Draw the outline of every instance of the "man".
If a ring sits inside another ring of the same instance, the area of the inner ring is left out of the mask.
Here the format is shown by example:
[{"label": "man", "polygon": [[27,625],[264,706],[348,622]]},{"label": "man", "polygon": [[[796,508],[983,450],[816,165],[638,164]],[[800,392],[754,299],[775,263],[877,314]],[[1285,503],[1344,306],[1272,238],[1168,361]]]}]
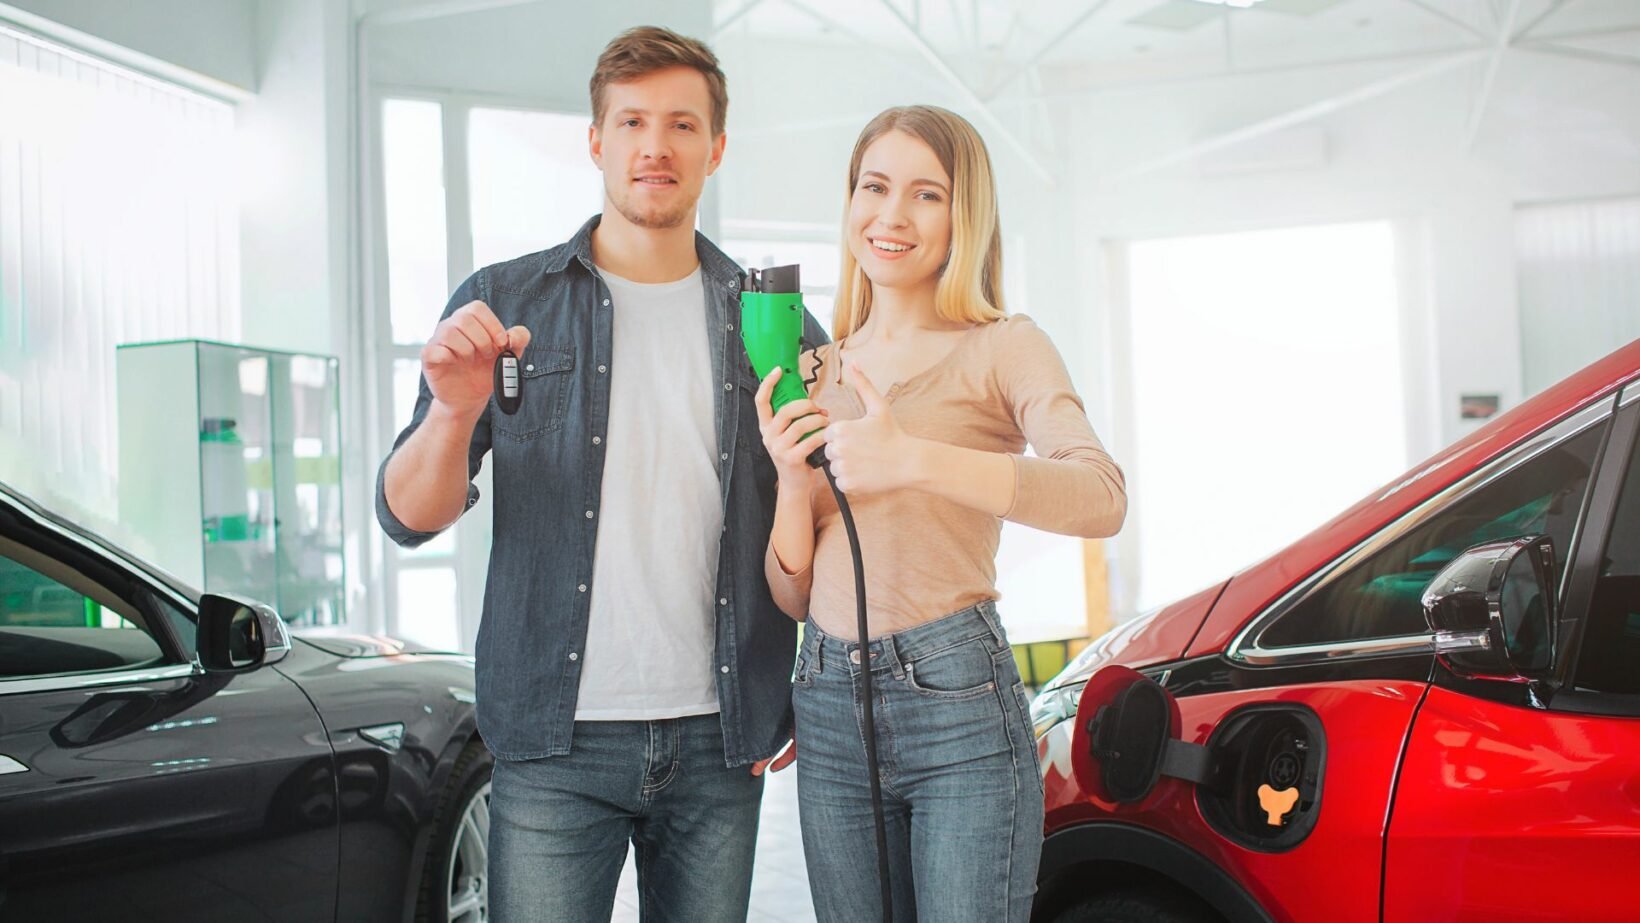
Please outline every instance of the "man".
[{"label": "man", "polygon": [[[624,32],[605,47],[591,81],[590,154],[604,174],[605,208],[563,246],[479,270],[458,289],[422,354],[423,377],[415,414],[380,470],[376,511],[384,529],[401,546],[424,543],[479,501],[471,481],[487,451],[494,467],[494,533],[477,654],[479,729],[494,756],[489,865],[491,909],[497,920],[608,920],[629,842],[636,846],[643,917],[687,921],[742,920],[746,917],[763,773],[790,736],[789,683],[796,628],[771,602],[762,564],[774,507],[775,473],[761,443],[753,397],[758,383],[739,344],[739,269],[693,228],[699,195],[724,154],[727,95],[717,60],[704,44],[655,27]],[[505,348],[518,354],[523,406],[509,416],[492,399],[493,363]],[[818,325],[807,317],[808,337],[824,340]]]}]

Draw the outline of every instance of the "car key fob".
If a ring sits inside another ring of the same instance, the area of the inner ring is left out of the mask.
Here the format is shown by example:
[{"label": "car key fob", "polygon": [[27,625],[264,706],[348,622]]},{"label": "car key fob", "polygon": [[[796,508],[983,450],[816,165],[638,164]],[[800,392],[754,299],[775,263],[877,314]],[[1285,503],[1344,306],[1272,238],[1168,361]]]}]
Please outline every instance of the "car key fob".
[{"label": "car key fob", "polygon": [[507,415],[515,414],[521,406],[522,397],[519,361],[517,355],[510,350],[503,351],[497,359],[494,368],[494,393],[499,409]]}]

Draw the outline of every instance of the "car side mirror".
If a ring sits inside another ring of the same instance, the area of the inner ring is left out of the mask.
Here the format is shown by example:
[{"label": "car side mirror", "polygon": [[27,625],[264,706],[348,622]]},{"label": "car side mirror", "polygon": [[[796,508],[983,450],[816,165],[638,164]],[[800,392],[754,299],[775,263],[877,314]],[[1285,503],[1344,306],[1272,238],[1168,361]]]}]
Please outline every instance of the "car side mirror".
[{"label": "car side mirror", "polygon": [[205,594],[200,598],[196,643],[196,651],[201,665],[209,673],[242,673],[282,660],[291,650],[289,633],[281,617],[271,608],[261,603],[227,594]]},{"label": "car side mirror", "polygon": [[1444,662],[1459,674],[1514,680],[1546,678],[1552,671],[1558,615],[1552,539],[1544,534],[1472,546],[1440,571],[1421,597],[1427,622],[1437,632],[1472,639],[1471,645],[1453,645],[1439,653]]}]

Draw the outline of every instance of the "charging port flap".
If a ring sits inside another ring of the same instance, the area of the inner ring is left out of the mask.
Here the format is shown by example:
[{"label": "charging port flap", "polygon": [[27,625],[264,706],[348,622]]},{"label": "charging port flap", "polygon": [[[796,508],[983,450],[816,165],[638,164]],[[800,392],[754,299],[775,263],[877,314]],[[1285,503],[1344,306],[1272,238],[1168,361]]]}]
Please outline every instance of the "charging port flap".
[{"label": "charging port flap", "polygon": [[1215,770],[1209,748],[1180,740],[1181,715],[1173,697],[1161,685],[1129,668],[1111,665],[1091,678],[1079,703],[1077,723],[1073,736],[1073,772],[1083,789],[1106,801],[1128,805],[1146,800],[1164,775],[1199,784],[1209,782]]}]

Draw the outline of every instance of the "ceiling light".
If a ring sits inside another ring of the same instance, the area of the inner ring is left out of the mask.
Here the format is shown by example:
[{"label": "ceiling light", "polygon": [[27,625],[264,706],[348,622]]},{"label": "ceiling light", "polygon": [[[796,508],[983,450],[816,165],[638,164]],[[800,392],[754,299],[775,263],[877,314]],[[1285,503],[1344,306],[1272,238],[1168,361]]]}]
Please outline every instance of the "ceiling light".
[{"label": "ceiling light", "polygon": [[1250,8],[1263,0],[1195,0],[1195,2],[1204,3],[1214,5],[1221,5],[1236,8]]}]

